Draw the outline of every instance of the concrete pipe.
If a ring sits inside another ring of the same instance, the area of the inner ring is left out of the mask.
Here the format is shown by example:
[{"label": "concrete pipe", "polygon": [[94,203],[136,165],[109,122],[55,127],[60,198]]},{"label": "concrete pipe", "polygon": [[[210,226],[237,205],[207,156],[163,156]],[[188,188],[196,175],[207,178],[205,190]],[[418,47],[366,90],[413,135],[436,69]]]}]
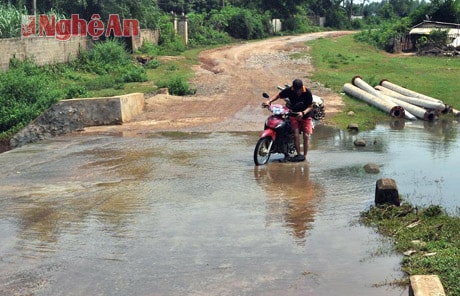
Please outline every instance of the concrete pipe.
[{"label": "concrete pipe", "polygon": [[390,101],[394,98],[382,92],[377,90],[370,85],[365,82],[361,77],[357,76],[355,76],[352,80],[352,84],[373,95],[380,98],[385,100]]},{"label": "concrete pipe", "polygon": [[417,118],[422,119],[426,121],[433,121],[439,119],[435,110],[428,110],[423,108],[401,100],[392,97],[391,101],[392,101],[396,104],[402,107],[408,112],[409,112],[417,117]]},{"label": "concrete pipe", "polygon": [[[373,96],[381,99],[388,102],[393,102],[391,97],[385,95],[378,91],[368,84],[359,76],[355,76],[352,80],[352,84],[357,87]],[[403,106],[397,103],[394,104],[401,106],[405,109],[405,117],[408,119],[412,120],[416,120],[415,116],[408,110]]]},{"label": "concrete pipe", "polygon": [[[361,100],[375,107],[376,107],[382,111],[389,113],[393,117],[400,118],[404,118],[408,112],[405,112],[404,108],[393,103],[394,102],[384,100],[373,95],[355,86],[350,83],[346,83],[343,87],[344,92],[351,96]],[[415,119],[415,117],[411,116]]]},{"label": "concrete pipe", "polygon": [[429,109],[437,110],[441,111],[445,110],[446,106],[441,102],[430,101],[421,99],[419,98],[407,96],[380,85],[378,85],[374,88],[379,91],[385,95],[410,103],[417,106]]},{"label": "concrete pipe", "polygon": [[441,100],[433,98],[408,89],[397,85],[390,82],[386,80],[382,80],[379,84],[387,88],[407,96],[414,97],[430,101],[432,101],[444,104]]},{"label": "concrete pipe", "polygon": [[383,99],[387,99],[386,98],[379,96],[382,94],[380,93],[370,85],[365,82],[360,76],[354,76],[352,79],[352,84],[373,95],[379,97]]}]

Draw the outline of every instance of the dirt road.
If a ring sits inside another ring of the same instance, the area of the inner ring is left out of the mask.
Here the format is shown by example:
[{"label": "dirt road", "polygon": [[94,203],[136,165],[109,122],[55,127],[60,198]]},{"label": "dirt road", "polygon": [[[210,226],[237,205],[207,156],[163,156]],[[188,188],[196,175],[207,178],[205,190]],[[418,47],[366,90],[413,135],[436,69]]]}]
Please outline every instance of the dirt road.
[{"label": "dirt road", "polygon": [[200,57],[200,65],[195,67],[195,77],[189,82],[198,90],[195,96],[180,97],[165,95],[158,95],[147,98],[145,112],[136,118],[135,122],[127,123],[121,126],[105,128],[101,127],[91,128],[87,131],[110,130],[139,133],[160,130],[217,131],[244,131],[259,130],[267,113],[259,106],[263,99],[261,95],[264,91],[274,96],[277,92],[276,86],[291,82],[294,78],[301,78],[314,94],[324,99],[326,108],[326,114],[330,114],[340,111],[343,106],[342,98],[334,92],[315,82],[310,79],[314,70],[308,55],[301,55],[301,58],[290,58],[293,53],[309,51],[304,42],[318,38],[333,38],[354,32],[346,31],[333,31],[291,36],[278,37],[254,42],[247,42],[201,52]]}]

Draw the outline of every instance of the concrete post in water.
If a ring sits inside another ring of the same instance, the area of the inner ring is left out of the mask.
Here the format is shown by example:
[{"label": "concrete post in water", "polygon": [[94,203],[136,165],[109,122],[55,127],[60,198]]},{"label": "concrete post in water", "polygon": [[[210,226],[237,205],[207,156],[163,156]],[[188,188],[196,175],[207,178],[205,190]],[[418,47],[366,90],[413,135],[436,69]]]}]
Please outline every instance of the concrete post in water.
[{"label": "concrete post in water", "polygon": [[395,206],[400,206],[400,202],[399,195],[396,183],[393,179],[389,178],[385,178],[377,180],[376,184],[375,195],[375,205],[390,204],[397,205]]}]

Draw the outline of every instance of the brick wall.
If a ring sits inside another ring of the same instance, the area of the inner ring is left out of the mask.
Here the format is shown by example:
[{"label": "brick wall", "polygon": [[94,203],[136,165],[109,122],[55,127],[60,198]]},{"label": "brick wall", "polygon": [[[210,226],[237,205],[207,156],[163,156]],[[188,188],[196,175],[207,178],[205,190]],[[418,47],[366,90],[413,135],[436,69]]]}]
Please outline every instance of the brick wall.
[{"label": "brick wall", "polygon": [[135,51],[141,46],[144,41],[149,43],[158,44],[159,38],[159,30],[141,29],[140,32],[140,36],[138,36],[132,37],[132,50]]},{"label": "brick wall", "polygon": [[37,37],[17,38],[0,39],[0,52],[3,52],[0,56],[0,66],[2,70],[7,70],[9,66],[9,62],[11,58],[17,58],[22,60],[26,57],[33,57],[36,63],[39,65],[68,62],[77,56],[80,50],[86,50],[90,43],[87,37],[76,37],[76,36],[67,41],[59,41],[54,38]]},{"label": "brick wall", "polygon": [[[76,57],[80,51],[90,48],[92,40],[86,37],[73,36],[67,41],[60,41],[53,37],[34,37],[16,38],[0,39],[0,65],[0,69],[4,71],[9,68],[9,63],[11,58],[17,58],[22,60],[26,57],[33,57],[36,63],[40,65],[59,63],[64,63],[70,61]],[[159,32],[150,30],[141,30],[140,36],[132,37],[132,46],[135,51],[145,40],[153,43],[158,43]]]}]

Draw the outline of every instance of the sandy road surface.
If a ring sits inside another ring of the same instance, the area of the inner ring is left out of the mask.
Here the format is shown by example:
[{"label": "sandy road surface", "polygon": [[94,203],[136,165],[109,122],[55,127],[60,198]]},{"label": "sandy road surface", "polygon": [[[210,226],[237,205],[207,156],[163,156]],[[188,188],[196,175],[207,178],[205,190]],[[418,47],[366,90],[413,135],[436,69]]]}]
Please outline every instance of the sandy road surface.
[{"label": "sandy road surface", "polygon": [[260,108],[260,104],[263,100],[261,93],[268,92],[271,96],[277,93],[276,86],[291,82],[295,78],[301,78],[307,86],[311,88],[313,93],[323,98],[326,106],[326,114],[330,114],[340,111],[343,105],[341,97],[318,83],[309,80],[314,70],[308,56],[294,59],[289,58],[293,53],[305,51],[306,47],[304,42],[318,38],[333,38],[354,32],[346,31],[331,31],[292,36],[278,37],[260,41],[243,43],[205,51],[200,54],[200,64],[194,68],[195,76],[190,82],[197,90],[196,95],[183,97],[160,95],[147,98],[145,112],[139,116],[132,122],[113,127],[96,127],[87,129],[87,131],[120,131],[141,134],[148,131],[167,130],[210,131],[244,131],[259,130],[267,112]]}]

